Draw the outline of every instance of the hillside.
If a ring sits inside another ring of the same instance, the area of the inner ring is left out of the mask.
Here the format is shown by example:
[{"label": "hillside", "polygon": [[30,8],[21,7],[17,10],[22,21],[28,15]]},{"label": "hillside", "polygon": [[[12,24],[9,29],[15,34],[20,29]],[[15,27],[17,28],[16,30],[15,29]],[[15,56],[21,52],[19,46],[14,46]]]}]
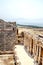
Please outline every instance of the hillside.
[{"label": "hillside", "polygon": [[29,25],[25,25],[17,24],[18,27],[22,27],[31,28],[43,28],[43,27],[39,26]]}]

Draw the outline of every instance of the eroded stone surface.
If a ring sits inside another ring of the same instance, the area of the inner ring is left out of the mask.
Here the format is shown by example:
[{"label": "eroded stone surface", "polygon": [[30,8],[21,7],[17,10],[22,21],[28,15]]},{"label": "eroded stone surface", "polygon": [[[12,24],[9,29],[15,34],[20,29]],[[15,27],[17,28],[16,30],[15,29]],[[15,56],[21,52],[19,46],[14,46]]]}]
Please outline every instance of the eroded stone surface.
[{"label": "eroded stone surface", "polygon": [[5,55],[0,55],[0,65],[14,65],[14,61],[13,56],[12,54],[7,54]]}]

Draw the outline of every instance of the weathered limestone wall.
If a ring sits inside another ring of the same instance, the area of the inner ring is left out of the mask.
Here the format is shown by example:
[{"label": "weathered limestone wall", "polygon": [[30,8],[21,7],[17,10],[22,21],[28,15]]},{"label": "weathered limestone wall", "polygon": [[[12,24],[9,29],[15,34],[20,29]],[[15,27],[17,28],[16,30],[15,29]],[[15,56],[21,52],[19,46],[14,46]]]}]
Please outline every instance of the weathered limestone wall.
[{"label": "weathered limestone wall", "polygon": [[0,65],[15,65],[14,56],[14,54],[7,54],[9,55],[6,54],[4,55],[0,55]]},{"label": "weathered limestone wall", "polygon": [[40,37],[39,40],[39,53],[38,60],[38,64],[42,63],[42,65],[43,65],[43,38]]},{"label": "weathered limestone wall", "polygon": [[43,65],[43,38],[40,38],[42,37],[38,35],[34,35],[33,38],[33,53],[34,59],[38,64],[39,65]]},{"label": "weathered limestone wall", "polygon": [[35,61],[38,61],[38,56],[39,48],[38,44],[39,46],[38,40],[38,38],[39,40],[38,35],[34,35],[33,38],[33,56]]},{"label": "weathered limestone wall", "polygon": [[27,51],[31,53],[32,53],[32,45],[33,47],[32,35],[29,33],[28,32],[24,32],[24,45],[26,49],[27,47]]},{"label": "weathered limestone wall", "polygon": [[12,51],[14,48],[15,43],[16,45],[16,32],[17,34],[16,29],[16,22],[6,22],[2,20],[0,22],[0,51]]},{"label": "weathered limestone wall", "polygon": [[24,31],[20,31],[18,27],[17,28],[17,33],[16,38],[17,36],[16,40],[17,38],[16,44],[20,44],[23,45],[24,43]]},{"label": "weathered limestone wall", "polygon": [[28,34],[29,33],[24,32],[24,45],[26,49],[27,47],[28,46],[29,46]]},{"label": "weathered limestone wall", "polygon": [[43,65],[43,36],[41,36],[37,34],[35,34],[31,35],[31,33],[25,32],[24,33],[24,46],[29,53],[32,53],[32,55],[34,59],[38,64],[38,65],[42,64],[40,65]]}]

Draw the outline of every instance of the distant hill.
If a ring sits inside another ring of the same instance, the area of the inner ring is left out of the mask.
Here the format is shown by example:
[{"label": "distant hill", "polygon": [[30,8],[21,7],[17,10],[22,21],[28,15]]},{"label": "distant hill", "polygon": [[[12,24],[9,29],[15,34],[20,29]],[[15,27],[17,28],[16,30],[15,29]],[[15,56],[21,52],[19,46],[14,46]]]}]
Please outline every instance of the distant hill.
[{"label": "distant hill", "polygon": [[17,24],[18,27],[22,27],[31,28],[43,28],[43,27],[39,26],[29,25],[25,25]]}]

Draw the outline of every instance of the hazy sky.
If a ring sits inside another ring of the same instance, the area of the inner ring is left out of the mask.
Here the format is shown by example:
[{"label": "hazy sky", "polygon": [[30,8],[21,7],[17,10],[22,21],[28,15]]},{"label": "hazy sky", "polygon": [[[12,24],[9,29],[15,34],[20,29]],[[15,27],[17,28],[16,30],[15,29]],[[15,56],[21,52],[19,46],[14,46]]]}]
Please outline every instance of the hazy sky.
[{"label": "hazy sky", "polygon": [[43,0],[0,0],[0,18],[7,20],[11,20],[17,18],[15,19],[19,18],[30,19],[43,19]]}]

